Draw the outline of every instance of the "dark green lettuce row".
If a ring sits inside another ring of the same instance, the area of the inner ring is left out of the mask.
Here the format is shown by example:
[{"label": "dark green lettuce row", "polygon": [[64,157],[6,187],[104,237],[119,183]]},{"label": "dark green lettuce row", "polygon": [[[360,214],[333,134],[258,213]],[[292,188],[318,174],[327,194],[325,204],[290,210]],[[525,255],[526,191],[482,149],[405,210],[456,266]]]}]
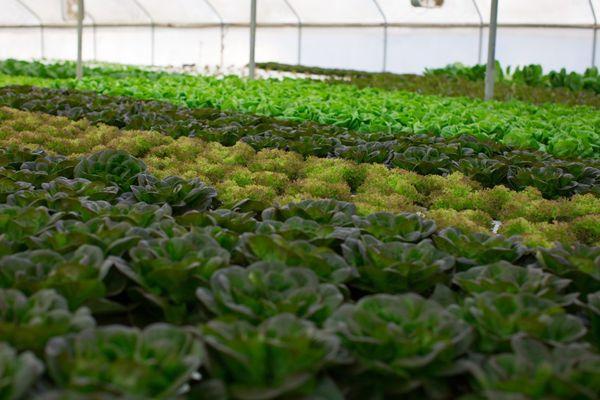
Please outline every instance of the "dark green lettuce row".
[{"label": "dark green lettuce row", "polygon": [[[76,78],[76,63],[72,61],[64,61],[52,63],[48,63],[36,61],[27,61],[12,59],[0,60],[0,74],[16,76],[27,76],[50,79],[67,79]],[[114,78],[119,78],[134,75],[152,78],[167,74],[166,72],[155,71],[151,71],[129,66],[106,65],[101,67],[96,67],[84,66],[83,71],[85,76],[108,76]]]},{"label": "dark green lettuce row", "polygon": [[[359,79],[371,78],[375,83],[386,80],[393,86],[394,80],[400,83],[404,80],[411,78],[420,78],[424,82],[426,78],[437,77],[444,77],[450,79],[462,78],[468,81],[485,81],[486,69],[486,64],[470,66],[459,64],[451,64],[445,67],[425,70],[424,76],[405,74],[384,73],[345,69],[326,68],[270,62],[257,63],[257,67],[265,70],[284,71],[297,73],[323,75],[331,77],[346,78],[352,82]],[[501,85],[507,81],[513,84],[527,85],[533,87],[558,88],[566,88],[574,92],[586,90],[600,95],[600,75],[597,68],[587,68],[583,74],[575,72],[567,72],[564,68],[559,71],[551,71],[545,74],[542,65],[532,64],[512,69],[511,67],[504,68],[496,61],[496,83]],[[0,64],[0,72],[15,75],[23,75],[45,77],[52,77],[48,74],[44,74],[44,70],[58,70],[68,64],[46,65],[13,60],[8,60]],[[72,73],[68,77],[65,73],[64,78],[75,77],[74,66],[71,62]],[[94,73],[94,69],[90,69],[90,73]]]},{"label": "dark green lettuce row", "polygon": [[[518,238],[442,229],[417,214],[378,213],[359,217],[353,204],[329,200],[309,200],[283,206],[243,200],[231,209],[222,209],[215,191],[198,181],[172,177],[160,180],[147,173],[144,163],[123,151],[107,150],[77,159],[12,148],[0,150],[0,360],[0,392],[3,398],[76,399],[120,398],[269,399],[315,398],[334,399],[395,398],[455,398],[465,395],[492,398],[525,395],[535,398],[562,398],[568,387],[582,399],[594,399],[597,392],[599,327],[600,248],[581,245],[543,249],[525,247]],[[537,351],[523,354],[523,339]]]},{"label": "dark green lettuce row", "polygon": [[[398,74],[386,72],[371,72],[343,69],[335,69],[267,62],[269,63],[257,63],[257,67],[266,70],[325,76],[330,83],[352,84],[362,88],[369,87],[416,92],[422,94],[450,96],[465,96],[480,99],[484,98],[484,84],[486,65],[477,65],[470,67],[454,64],[443,68],[426,70],[423,75],[407,74]],[[600,79],[597,68],[589,68],[583,75],[573,72],[567,73],[564,69],[544,75],[541,66],[533,65],[518,67],[512,72],[509,67],[504,71],[498,63],[496,69],[496,82],[494,98],[501,101],[520,100],[536,104],[553,103],[561,103],[571,105],[586,105],[596,107],[600,106]],[[5,72],[12,75],[49,76],[42,67],[21,62],[21,67]],[[54,70],[59,70],[61,65],[44,67]],[[98,72],[90,69],[92,75]],[[106,74],[113,74],[111,70]]]},{"label": "dark green lettuce row", "polygon": [[[504,70],[498,62],[497,65],[497,78],[500,82],[508,80],[514,83],[527,85],[534,87],[565,88],[575,92],[585,90],[600,94],[600,75],[597,67],[587,68],[583,74],[575,72],[567,72],[564,67],[559,71],[551,71],[546,74],[540,64],[532,64],[521,67],[518,67],[513,70],[509,67]],[[472,81],[481,81],[485,80],[486,66],[484,65],[465,66],[460,64],[452,64],[442,68],[427,70],[425,75],[437,75],[455,77],[463,77]]]},{"label": "dark green lettuce row", "polygon": [[181,107],[165,102],[136,100],[132,98],[103,96],[95,93],[70,90],[46,89],[22,86],[0,88],[0,104],[24,110],[43,112],[67,117],[74,120],[85,118],[95,123],[104,123],[126,129],[156,130],[174,137],[193,136],[231,146],[241,139],[256,149],[273,148],[295,151],[305,156],[338,157],[364,163],[383,163],[390,167],[401,168],[419,173],[445,175],[458,170],[487,187],[503,185],[519,191],[531,186],[536,187],[547,198],[556,198],[581,193],[600,193],[600,162],[594,159],[578,160],[556,159],[546,153],[516,149],[468,135],[445,138],[428,135],[411,135],[387,133],[358,133],[336,126],[276,119],[257,115],[226,112],[208,108],[196,109]]}]

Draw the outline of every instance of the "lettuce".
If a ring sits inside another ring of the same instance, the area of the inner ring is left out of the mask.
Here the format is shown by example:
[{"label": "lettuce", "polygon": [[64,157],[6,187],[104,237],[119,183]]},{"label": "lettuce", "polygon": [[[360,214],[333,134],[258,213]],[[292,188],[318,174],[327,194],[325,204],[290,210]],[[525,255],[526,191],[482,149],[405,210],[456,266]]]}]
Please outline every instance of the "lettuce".
[{"label": "lettuce", "polygon": [[305,267],[314,271],[322,282],[337,284],[346,282],[356,275],[356,269],[348,264],[342,257],[329,248],[315,246],[306,241],[299,240],[293,241],[288,241],[276,234],[266,235],[248,233],[242,235],[238,250],[249,263],[257,261],[269,261],[280,262],[289,266]]},{"label": "lettuce", "polygon": [[526,334],[533,338],[552,344],[573,342],[585,335],[586,329],[581,320],[574,316],[566,313],[564,309],[552,301],[537,297],[529,293],[504,293],[484,292],[466,298],[460,309],[454,308],[478,333],[478,348],[484,352],[491,352],[504,351],[509,348],[510,340],[517,335]]},{"label": "lettuce", "polygon": [[138,175],[146,171],[146,167],[143,162],[133,157],[126,152],[119,150],[104,150],[87,157],[83,157],[74,169],[74,176],[77,178],[82,178],[117,186],[124,191],[129,191],[131,186],[136,182]]},{"label": "lettuce", "polygon": [[193,210],[203,211],[209,208],[217,194],[215,189],[205,185],[198,179],[185,180],[181,178],[173,176],[160,180],[153,176],[148,174],[140,174],[138,177],[138,185],[131,185],[131,191],[136,201],[159,205],[168,204],[178,213],[182,213],[186,211]]},{"label": "lettuce", "polygon": [[538,297],[554,301],[564,306],[572,303],[577,297],[577,293],[563,293],[570,283],[569,279],[562,279],[554,275],[544,272],[541,268],[515,266],[505,261],[478,267],[474,267],[466,271],[455,274],[452,281],[468,294],[489,292],[500,293],[530,293]]},{"label": "lettuce", "polygon": [[27,393],[40,376],[44,370],[44,364],[30,352],[26,352],[19,354],[9,345],[5,343],[0,343],[0,398],[4,400],[18,400],[24,398]]},{"label": "lettuce", "polygon": [[549,347],[537,341],[522,337],[515,337],[512,341],[513,352],[494,355],[485,360],[482,367],[475,363],[471,364],[471,369],[476,380],[476,385],[483,397],[492,399],[509,398],[546,399],[572,398],[589,400],[596,399],[600,389],[600,357],[587,346],[582,344],[572,344]]},{"label": "lettuce", "polygon": [[45,351],[49,374],[59,387],[83,394],[94,392],[98,395],[102,394],[136,399],[151,398],[171,398],[180,393],[204,359],[204,353],[200,344],[191,333],[184,329],[165,324],[154,324],[142,330],[118,326],[106,326],[56,338],[48,342]]},{"label": "lettuce", "polygon": [[560,244],[551,249],[539,249],[537,252],[537,259],[539,264],[545,269],[559,276],[571,279],[576,290],[580,291],[584,294],[600,291],[600,247],[587,246],[582,244],[577,244],[567,247]]},{"label": "lettuce", "polygon": [[336,333],[344,347],[353,358],[356,369],[347,370],[345,379],[352,385],[361,383],[352,374],[375,376],[363,383],[371,393],[385,393],[398,395],[415,389],[424,384],[453,373],[455,361],[469,349],[472,339],[472,330],[466,323],[445,310],[437,303],[414,294],[396,295],[379,294],[364,297],[355,304],[345,304],[328,319],[325,325],[327,329]]},{"label": "lettuce", "polygon": [[339,341],[335,336],[319,330],[313,323],[297,318],[289,314],[281,314],[265,321],[256,327],[242,320],[214,320],[202,327],[202,336],[207,348],[208,361],[207,366],[211,376],[224,382],[228,397],[242,400],[304,397],[309,396],[315,391],[318,377],[328,365],[338,362]]},{"label": "lettuce", "polygon": [[47,341],[55,337],[72,332],[78,332],[95,326],[95,322],[87,308],[80,308],[73,312],[69,310],[66,300],[53,290],[42,290],[28,297],[18,290],[10,289],[0,289],[0,340],[9,343],[19,351],[30,350],[39,354],[42,353]]},{"label": "lettuce", "polygon": [[394,242],[383,243],[367,235],[362,240],[348,239],[342,247],[344,255],[349,264],[357,268],[359,275],[351,284],[369,293],[400,293],[409,292],[424,293],[433,288],[436,284],[446,282],[450,277],[449,272],[454,266],[455,261],[453,257],[436,249],[429,240],[424,240],[417,244]]},{"label": "lettuce", "polygon": [[343,296],[335,285],[320,283],[316,274],[311,270],[305,268],[291,267],[275,262],[258,262],[246,268],[234,267],[219,270],[212,276],[209,288],[199,288],[196,293],[203,305],[213,314],[219,316],[223,315],[232,316],[255,323],[262,321],[282,313],[290,313],[302,318],[321,323],[343,302]]},{"label": "lettuce", "polygon": [[355,224],[363,233],[371,235],[380,240],[385,242],[392,241],[396,241],[416,243],[431,236],[437,229],[435,222],[431,220],[427,220],[415,214],[403,213],[397,214],[385,213],[384,212],[371,214],[363,218],[356,216],[352,217]]},{"label": "lettuce", "polygon": [[42,249],[12,254],[0,258],[0,287],[17,289],[27,294],[33,294],[42,289],[54,289],[64,296],[70,307],[74,309],[84,304],[89,304],[106,296],[119,294],[123,287],[123,281],[110,271],[116,260],[112,258],[105,258],[100,248],[89,245],[84,245],[66,257],[53,251]]},{"label": "lettuce", "polygon": [[455,228],[446,228],[433,238],[433,240],[437,248],[455,256],[460,265],[466,267],[489,264],[500,261],[507,261],[513,263],[517,261],[524,256],[527,250],[522,244],[520,244],[517,237],[512,237],[507,239],[500,235],[489,235],[481,233],[464,233]]}]

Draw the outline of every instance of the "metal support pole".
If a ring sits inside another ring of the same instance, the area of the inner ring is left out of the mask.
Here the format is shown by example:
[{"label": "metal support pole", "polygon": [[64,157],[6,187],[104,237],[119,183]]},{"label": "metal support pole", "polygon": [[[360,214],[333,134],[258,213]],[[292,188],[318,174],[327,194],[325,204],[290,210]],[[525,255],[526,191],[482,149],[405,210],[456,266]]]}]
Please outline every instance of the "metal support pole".
[{"label": "metal support pole", "polygon": [[386,15],[377,0],[373,0],[374,3],[378,11],[382,17],[384,25],[383,40],[383,64],[382,71],[386,73],[387,65],[388,42],[388,23]]},{"label": "metal support pole", "polygon": [[84,11],[84,0],[78,0],[77,21],[77,60],[76,75],[77,79],[81,79],[83,77],[82,54],[83,25]]},{"label": "metal support pole", "polygon": [[495,56],[496,44],[497,28],[498,6],[498,0],[492,0],[491,14],[490,21],[489,32],[488,55],[485,84],[485,101],[493,99],[494,95],[495,73]]},{"label": "metal support pole", "polygon": [[250,26],[250,46],[249,69],[249,79],[255,79],[255,57],[256,35],[256,30],[257,0],[251,0]]}]

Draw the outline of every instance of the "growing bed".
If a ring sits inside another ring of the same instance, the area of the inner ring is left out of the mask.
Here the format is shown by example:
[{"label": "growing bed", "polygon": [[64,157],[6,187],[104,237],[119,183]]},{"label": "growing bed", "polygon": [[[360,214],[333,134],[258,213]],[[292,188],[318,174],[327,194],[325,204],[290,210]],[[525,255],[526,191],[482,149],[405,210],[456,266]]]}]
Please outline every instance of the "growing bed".
[{"label": "growing bed", "polygon": [[82,81],[72,79],[72,65],[10,62],[0,64],[0,207],[0,397],[10,399],[188,398],[195,399],[372,399],[420,398],[461,399],[597,399],[600,388],[600,116],[594,107],[547,103],[539,105],[516,101],[487,103],[466,97],[442,97],[341,83],[294,79],[247,81],[232,76],[221,79],[113,66],[88,68]]}]

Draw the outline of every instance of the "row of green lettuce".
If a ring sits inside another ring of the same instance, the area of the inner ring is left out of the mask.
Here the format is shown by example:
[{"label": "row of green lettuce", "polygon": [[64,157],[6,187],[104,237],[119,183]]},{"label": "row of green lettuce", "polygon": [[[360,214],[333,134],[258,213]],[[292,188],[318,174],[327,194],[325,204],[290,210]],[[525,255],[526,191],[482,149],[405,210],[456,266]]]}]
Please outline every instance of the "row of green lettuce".
[{"label": "row of green lettuce", "polygon": [[[520,84],[553,88],[566,88],[572,91],[588,90],[600,94],[600,75],[596,67],[587,68],[582,74],[573,71],[569,72],[564,68],[559,71],[552,71],[545,73],[542,66],[538,64],[504,68],[500,63],[496,61],[495,74],[497,82],[509,81]],[[19,75],[55,79],[71,79],[76,77],[76,63],[69,61],[50,63],[35,61],[27,61],[12,59],[0,60],[0,74],[13,75]],[[351,79],[375,76],[386,74],[346,69],[325,68],[269,62],[256,64],[258,68],[269,70],[286,71],[299,73],[341,77]],[[486,74],[486,64],[469,66],[459,63],[454,63],[442,68],[433,68],[425,69],[424,76],[444,76],[454,78],[465,78],[471,81],[484,81]],[[108,65],[84,66],[83,71],[86,76],[108,76],[119,78],[134,74],[150,77],[162,76],[166,72],[147,70],[137,67],[122,65]],[[389,73],[389,75],[399,77],[404,75]]]},{"label": "row of green lettuce", "polygon": [[344,159],[310,157],[303,159],[299,154],[275,149],[254,150],[242,141],[231,147],[190,137],[173,138],[153,131],[123,131],[111,126],[91,124],[88,120],[73,121],[43,113],[26,112],[8,108],[0,108],[0,146],[15,146],[35,148],[72,157],[78,157],[106,149],[124,150],[144,161],[151,173],[161,178],[173,175],[187,178],[199,178],[217,189],[224,206],[230,207],[246,198],[268,204],[276,202],[282,204],[309,199],[330,199],[353,202],[361,216],[380,211],[399,212],[419,212],[432,219],[441,227],[454,226],[473,232],[490,232],[496,223],[496,231],[509,236],[519,234],[529,245],[550,247],[553,242],[600,244],[600,197],[589,194],[554,200],[545,200],[537,189],[529,188],[518,193],[500,185],[489,189],[457,172],[445,177],[437,175],[422,175],[377,164],[357,163]]},{"label": "row of green lettuce", "polygon": [[[52,79],[72,79],[76,78],[76,63],[71,61],[48,62],[32,61],[28,61],[13,59],[8,59],[4,60],[0,60],[0,74],[16,76],[25,76]],[[95,66],[83,65],[83,73],[87,76],[109,76],[115,78],[121,78],[133,75],[144,76],[151,78],[166,74],[166,72],[148,70],[137,67],[119,64],[106,64],[102,63]]]},{"label": "row of green lettuce", "polygon": [[567,160],[555,158],[543,152],[520,150],[468,135],[462,135],[446,139],[423,134],[411,135],[384,133],[359,133],[332,125],[321,125],[307,121],[299,122],[243,113],[224,112],[213,108],[189,108],[162,101],[146,101],[124,96],[118,97],[76,90],[41,88],[26,86],[7,86],[0,89],[0,104],[19,109],[42,112],[67,117],[74,120],[85,118],[95,123],[99,122],[130,130],[156,130],[175,138],[190,136],[231,146],[241,140],[257,150],[266,149],[290,150],[305,156],[349,159],[361,163],[381,163],[393,168],[400,168],[422,174],[446,175],[459,172],[487,187],[502,185],[519,191],[532,186],[538,189],[544,197],[550,199],[588,193],[598,195],[600,191],[600,162],[596,159],[579,159]]},{"label": "row of green lettuce", "polygon": [[519,239],[437,227],[435,223],[416,214],[376,213],[361,217],[351,203],[328,200],[313,200],[266,207],[257,201],[245,201],[223,209],[216,190],[198,180],[172,176],[161,179],[149,173],[144,162],[121,150],[105,150],[76,159],[11,147],[0,150],[0,173],[3,191],[0,209],[0,391],[6,399],[188,398],[193,399],[279,399],[302,398],[341,399],[390,398],[563,398],[596,399],[600,389],[600,248],[579,244],[548,249],[525,246]]},{"label": "row of green lettuce", "polygon": [[[485,73],[485,67],[465,67],[454,65],[441,69],[428,70],[424,75],[408,74],[398,74],[386,72],[370,72],[354,70],[325,68],[268,62],[256,64],[259,68],[269,71],[287,72],[307,76],[316,76],[331,83],[350,84],[363,88],[373,87],[391,90],[399,90],[415,92],[422,94],[457,97],[462,96],[479,99],[484,99],[484,88],[483,81]],[[573,85],[550,86],[541,84],[533,85],[528,85],[518,78],[528,71],[535,67],[526,67],[515,73],[517,79],[505,79],[500,69],[497,69],[497,80],[495,86],[494,99],[502,101],[518,100],[535,104],[554,103],[600,107],[600,97],[594,90],[573,90],[568,87]],[[567,80],[575,80],[582,83],[586,78],[577,74],[571,75],[561,71],[560,76]],[[594,73],[590,71],[588,75]]]},{"label": "row of green lettuce", "polygon": [[[379,73],[342,69],[334,69],[275,63],[270,62],[256,64],[261,69],[324,76],[332,83],[349,83],[362,88],[367,87],[410,91],[422,94],[450,96],[463,96],[482,99],[484,95],[484,88],[481,82],[485,74],[485,66],[468,67],[456,64],[440,69],[427,70],[425,75]],[[495,99],[504,101],[519,100],[536,104],[551,103],[562,103],[568,105],[586,105],[596,107],[600,106],[600,98],[594,90],[583,90],[598,80],[592,68],[583,75],[563,71],[551,73],[552,80],[550,85],[548,76],[542,74],[539,66],[530,66],[519,68],[512,73],[509,67],[505,72],[498,63]],[[54,79],[75,79],[75,63],[69,61],[53,63],[31,62],[10,59],[0,61],[0,74],[27,76]],[[141,75],[149,78],[165,76],[166,72],[146,70],[122,65],[107,65],[101,66],[84,66],[84,75],[89,76],[107,76],[119,78],[134,74]]]},{"label": "row of green lettuce", "polygon": [[[131,96],[146,99],[163,100],[193,108],[208,107],[231,111],[247,112],[297,121],[310,121],[342,127],[363,132],[405,135],[424,133],[447,138],[465,134],[523,148],[540,150],[562,157],[574,156],[597,157],[600,152],[600,117],[593,107],[568,107],[556,104],[534,105],[516,101],[491,103],[465,98],[449,98],[373,88],[361,89],[352,85],[336,85],[305,79],[275,79],[251,81],[231,76],[222,79],[214,77],[159,73],[131,70],[115,78],[110,69],[105,76],[98,73],[79,81],[71,79],[28,78],[37,85],[54,86],[94,90],[107,94]],[[0,80],[4,84],[24,81],[23,76],[4,76]]]},{"label": "row of green lettuce", "polygon": [[[498,63],[495,65],[496,79],[499,81],[509,81],[520,84],[553,88],[566,88],[572,91],[588,90],[600,95],[600,75],[597,67],[587,68],[582,74],[572,71],[568,73],[564,67],[559,71],[552,71],[545,73],[542,66],[538,64],[534,64],[513,68],[510,67],[504,68]],[[462,77],[474,81],[481,81],[485,80],[486,70],[486,65],[481,65],[467,66],[459,63],[449,65],[443,68],[433,69],[429,69],[425,71],[425,75],[439,75],[455,77]]]}]

